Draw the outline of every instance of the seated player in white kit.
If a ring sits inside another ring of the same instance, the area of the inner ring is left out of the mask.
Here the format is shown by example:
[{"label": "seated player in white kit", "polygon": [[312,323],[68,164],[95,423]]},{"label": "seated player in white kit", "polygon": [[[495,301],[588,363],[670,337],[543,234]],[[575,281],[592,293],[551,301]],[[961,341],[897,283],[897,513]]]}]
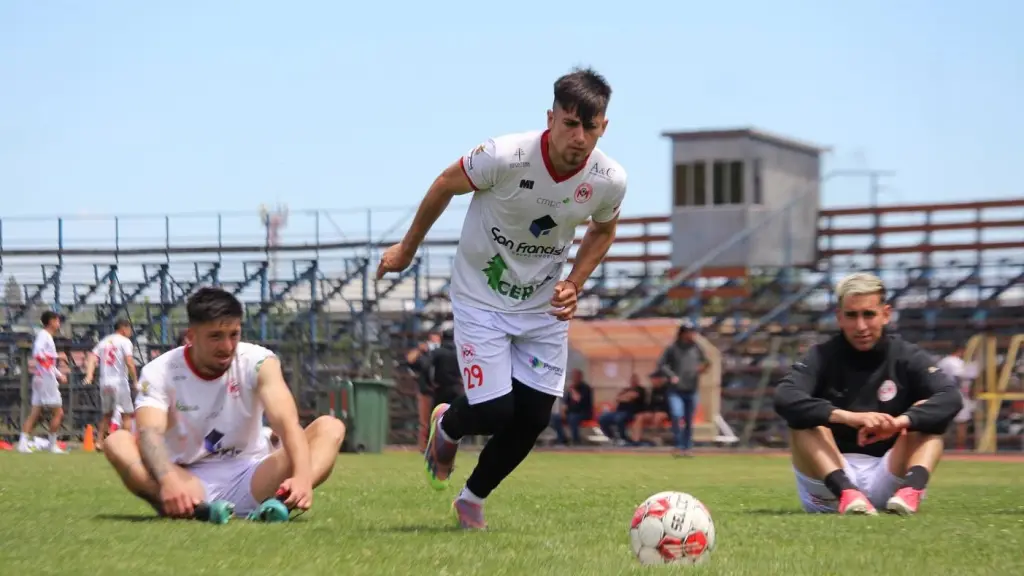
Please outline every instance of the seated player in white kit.
[{"label": "seated player in white kit", "polygon": [[[484,528],[483,501],[527,456],[548,424],[555,399],[563,397],[568,350],[568,321],[575,313],[580,290],[612,244],[627,181],[624,169],[595,146],[609,123],[604,115],[612,92],[604,78],[590,69],[573,71],[554,82],[554,103],[547,115],[547,130],[500,136],[477,146],[447,168],[432,184],[402,242],[384,252],[377,275],[404,270],[411,262],[428,230],[456,194],[474,193],[464,222],[453,269],[450,294],[454,317],[454,336],[466,393],[451,404],[440,404],[433,412],[425,457],[429,481],[436,490],[446,488],[452,472],[459,440],[466,435],[491,435],[475,468],[453,506],[462,528]],[[579,224],[590,222],[575,257],[575,264],[566,279],[561,278]]]},{"label": "seated player in white kit", "polygon": [[103,449],[102,443],[107,436],[115,412],[120,412],[120,421],[116,424],[131,431],[134,408],[131,392],[131,385],[138,380],[133,354],[133,346],[130,337],[132,333],[131,323],[126,319],[119,319],[115,325],[115,331],[98,342],[87,358],[84,382],[87,386],[92,384],[97,366],[99,363],[102,414],[99,429],[99,436],[96,445],[99,450]]},{"label": "seated player in white kit", "polygon": [[[227,502],[236,516],[249,516],[261,509],[261,505],[279,498],[288,509],[308,510],[313,501],[313,489],[329,477],[344,437],[343,422],[329,416],[321,416],[303,431],[299,421],[295,402],[281,372],[280,362],[269,349],[240,341],[243,306],[232,294],[218,288],[201,288],[187,301],[189,344],[167,352],[145,366],[140,376],[140,392],[135,404],[138,439],[123,429],[110,435],[105,444],[105,454],[129,490],[152,505],[162,516],[206,519],[212,504]],[[273,451],[262,431],[264,412],[283,448]]]}]

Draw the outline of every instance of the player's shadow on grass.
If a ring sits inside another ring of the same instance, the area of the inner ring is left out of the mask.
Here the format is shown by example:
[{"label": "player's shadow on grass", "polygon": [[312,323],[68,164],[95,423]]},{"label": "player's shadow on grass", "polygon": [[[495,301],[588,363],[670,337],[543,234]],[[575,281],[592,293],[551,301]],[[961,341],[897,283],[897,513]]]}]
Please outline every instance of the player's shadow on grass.
[{"label": "player's shadow on grass", "polygon": [[769,516],[807,515],[807,513],[801,510],[792,508],[761,508],[757,509],[753,509],[745,510],[741,513],[748,515]]},{"label": "player's shadow on grass", "polygon": [[139,514],[98,514],[93,519],[103,521],[126,522],[136,523],[141,522],[161,521],[165,519],[155,515]]},{"label": "player's shadow on grass", "polygon": [[461,527],[450,525],[439,525],[433,524],[431,525],[418,525],[396,526],[376,528],[370,530],[376,532],[401,533],[449,533],[462,531]]}]

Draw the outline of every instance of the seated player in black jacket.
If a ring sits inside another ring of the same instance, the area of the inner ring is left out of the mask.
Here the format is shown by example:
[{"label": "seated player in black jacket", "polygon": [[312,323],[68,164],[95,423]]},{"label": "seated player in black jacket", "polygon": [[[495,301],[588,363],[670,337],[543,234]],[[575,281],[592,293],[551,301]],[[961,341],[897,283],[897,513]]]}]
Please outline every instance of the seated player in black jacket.
[{"label": "seated player in black jacket", "polygon": [[961,408],[962,400],[954,382],[936,367],[935,359],[921,348],[885,331],[891,315],[891,307],[885,303],[885,288],[879,277],[859,272],[842,280],[836,288],[838,322],[842,333],[812,348],[777,385],[774,397],[775,409],[791,428],[792,460],[802,505],[807,512],[837,512],[841,514],[876,514],[877,507],[901,514],[916,513],[928,481],[942,455],[944,431]]}]

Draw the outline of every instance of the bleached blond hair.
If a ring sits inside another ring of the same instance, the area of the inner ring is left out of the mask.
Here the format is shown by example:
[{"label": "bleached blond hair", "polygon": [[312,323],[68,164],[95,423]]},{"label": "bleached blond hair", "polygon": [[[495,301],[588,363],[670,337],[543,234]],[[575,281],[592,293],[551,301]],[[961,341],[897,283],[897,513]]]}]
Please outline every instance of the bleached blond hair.
[{"label": "bleached blond hair", "polygon": [[884,303],[886,291],[886,287],[880,278],[873,274],[862,272],[858,272],[847,276],[840,280],[836,286],[835,293],[840,307],[847,296],[853,296],[872,295],[877,294],[881,296]]}]

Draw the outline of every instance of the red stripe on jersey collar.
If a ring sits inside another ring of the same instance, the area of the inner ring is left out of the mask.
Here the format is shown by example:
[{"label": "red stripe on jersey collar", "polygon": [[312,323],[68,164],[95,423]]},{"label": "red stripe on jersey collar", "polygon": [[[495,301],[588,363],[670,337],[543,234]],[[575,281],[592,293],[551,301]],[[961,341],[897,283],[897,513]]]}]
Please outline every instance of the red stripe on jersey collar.
[{"label": "red stripe on jersey collar", "polygon": [[200,379],[206,381],[214,381],[223,376],[223,373],[212,377],[205,376],[197,370],[190,357],[189,352],[193,345],[189,344],[184,347],[183,353],[186,365],[195,376]]},{"label": "red stripe on jersey collar", "polygon": [[571,172],[564,175],[559,175],[554,168],[549,157],[549,130],[545,130],[541,137],[541,150],[543,161],[549,175],[555,183],[560,183],[566,181],[579,173],[587,164],[589,160],[589,155],[584,160],[576,169]]}]

